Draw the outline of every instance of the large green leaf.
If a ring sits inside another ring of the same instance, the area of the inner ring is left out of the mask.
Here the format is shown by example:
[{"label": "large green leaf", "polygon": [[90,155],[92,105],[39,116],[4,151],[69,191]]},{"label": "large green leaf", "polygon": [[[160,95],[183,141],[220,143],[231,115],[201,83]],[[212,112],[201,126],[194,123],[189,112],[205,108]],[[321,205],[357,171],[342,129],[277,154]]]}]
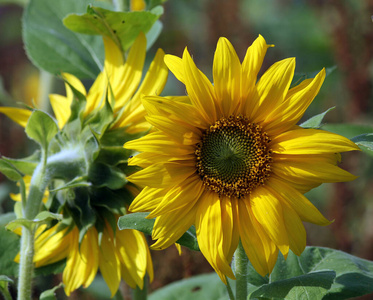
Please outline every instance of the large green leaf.
[{"label": "large green leaf", "polygon": [[159,6],[149,11],[117,12],[107,10],[99,7],[89,6],[86,14],[71,14],[64,19],[64,25],[73,31],[91,35],[102,35],[111,38],[124,53],[127,49],[128,50],[140,32],[147,33],[163,12],[163,8]]},{"label": "large green leaf", "polygon": [[307,247],[300,257],[290,252],[286,261],[285,261],[281,254],[269,279],[268,283],[255,288],[251,287],[251,293],[249,299],[254,299],[259,297],[263,297],[271,299],[286,299],[290,300],[303,299],[315,300],[320,299],[346,299],[367,294],[373,292],[373,262],[362,259],[337,250],[318,247]]},{"label": "large green leaf", "polygon": [[73,74],[80,78],[95,78],[102,68],[104,57],[104,50],[101,36],[89,36],[70,31],[63,25],[62,20],[68,13],[84,13],[88,5],[103,6],[109,8],[108,4],[102,1],[78,0],[80,1],[72,0],[55,1],[45,0],[30,0],[25,10],[23,21],[23,37],[27,54],[32,62],[37,66],[53,74],[58,74],[63,71]]},{"label": "large green leaf", "polygon": [[12,232],[5,229],[5,225],[16,218],[15,213],[9,213],[0,215],[0,265],[1,275],[4,275],[12,277],[16,276],[18,272],[18,264],[14,262],[14,258],[15,258],[19,250],[19,240],[20,242],[19,236]]},{"label": "large green leaf", "polygon": [[191,300],[189,299],[198,300],[224,300],[229,299],[227,291],[225,286],[220,279],[216,273],[212,273],[210,274],[206,274],[195,276],[191,278],[175,282],[163,288],[157,290],[149,295],[148,299],[151,300]]},{"label": "large green leaf", "polygon": [[344,123],[345,124],[325,124],[321,126],[321,130],[322,129],[335,133],[339,134],[346,137],[350,139],[356,136],[367,133],[373,133],[373,126],[371,125],[352,124],[348,124]]}]

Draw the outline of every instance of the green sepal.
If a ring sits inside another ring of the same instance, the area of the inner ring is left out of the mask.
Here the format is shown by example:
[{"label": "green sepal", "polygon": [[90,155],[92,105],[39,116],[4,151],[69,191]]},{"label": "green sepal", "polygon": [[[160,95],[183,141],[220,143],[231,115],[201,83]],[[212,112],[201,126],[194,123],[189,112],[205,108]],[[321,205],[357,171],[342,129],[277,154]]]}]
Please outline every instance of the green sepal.
[{"label": "green sepal", "polygon": [[[144,213],[131,213],[120,217],[118,221],[118,227],[120,230],[129,229],[134,229],[142,232],[148,235],[151,235],[154,225],[155,219],[147,219],[148,213]],[[184,233],[176,242],[177,243],[195,251],[199,251],[198,243],[194,226],[192,226],[189,230]]]},{"label": "green sepal", "polygon": [[160,5],[149,11],[117,12],[97,7],[88,6],[86,14],[71,14],[64,18],[63,22],[66,27],[73,31],[91,35],[102,35],[112,39],[123,53],[127,51],[133,43],[140,32],[148,32],[154,24],[163,13],[163,9]]},{"label": "green sepal", "polygon": [[115,166],[116,165],[128,162],[128,158],[132,155],[133,151],[123,148],[123,146],[114,146],[110,147],[101,147],[99,154],[96,159],[96,162],[100,162]]},{"label": "green sepal", "polygon": [[19,227],[24,226],[22,227],[30,228],[35,225],[39,225],[47,223],[52,220],[58,220],[58,221],[62,220],[62,216],[61,214],[57,214],[46,211],[41,211],[33,220],[29,220],[24,218],[18,218],[10,222],[6,225],[6,229],[13,231]]},{"label": "green sepal", "polygon": [[64,268],[65,267],[66,259],[64,259],[57,262],[43,266],[36,268],[35,267],[34,273],[35,271],[35,276],[46,276],[52,274],[60,274],[63,272]]},{"label": "green sepal", "polygon": [[13,280],[10,278],[4,275],[0,275],[0,290],[2,286],[3,288],[3,285],[1,285],[5,282],[6,283],[13,283]]},{"label": "green sepal", "polygon": [[22,175],[12,164],[7,161],[3,159],[0,159],[0,172],[6,176],[9,179],[13,181],[17,181],[22,180]]},{"label": "green sepal", "polygon": [[97,219],[95,211],[91,204],[90,194],[86,188],[79,187],[79,188],[65,190],[60,191],[56,194],[62,193],[65,191],[75,194],[67,199],[65,208],[66,210],[66,214],[72,217],[82,236],[80,237],[82,238],[88,229],[94,225]]},{"label": "green sepal", "polygon": [[88,178],[96,188],[107,187],[113,190],[120,189],[128,182],[125,175],[121,171],[116,168],[103,163],[94,163],[90,166]]},{"label": "green sepal", "polygon": [[359,146],[365,151],[369,153],[371,155],[373,155],[373,133],[365,133],[352,138],[351,140]]},{"label": "green sepal", "polygon": [[57,298],[55,294],[56,290],[62,287],[63,285],[62,281],[60,284],[56,286],[51,289],[45,291],[40,294],[39,300],[57,300]]},{"label": "green sepal", "polygon": [[103,207],[110,211],[114,214],[122,215],[126,213],[126,205],[129,205],[133,199],[132,195],[129,191],[124,188],[113,191],[108,188],[104,187],[99,189],[92,189],[91,194],[91,200],[92,206],[96,207],[100,212],[102,207]]},{"label": "green sepal", "polygon": [[88,116],[84,125],[88,125],[91,129],[91,130],[95,132],[100,139],[103,134],[104,134],[107,128],[113,120],[113,111],[111,106],[109,102],[108,101],[108,96],[106,96],[105,99],[105,103],[102,108],[96,109]]},{"label": "green sepal", "polygon": [[80,176],[82,177],[77,177],[70,181],[65,184],[59,186],[53,189],[50,189],[49,192],[56,192],[65,189],[81,187],[91,187],[93,183],[86,181],[86,177]]},{"label": "green sepal", "polygon": [[300,125],[301,127],[306,128],[313,128],[317,129],[321,127],[322,126],[322,122],[324,118],[327,113],[335,108],[336,107],[331,107],[324,112],[316,115],[310,118],[301,124]]},{"label": "green sepal", "polygon": [[40,152],[41,151],[37,150],[31,156],[21,159],[15,159],[2,156],[2,159],[13,165],[18,171],[24,174],[28,175],[32,175],[34,170],[40,161],[41,155],[40,157]]},{"label": "green sepal", "polygon": [[58,132],[59,131],[58,126],[56,120],[46,113],[42,111],[38,110],[34,110],[28,120],[25,130],[27,136],[37,142],[45,151],[48,149],[48,145]]}]

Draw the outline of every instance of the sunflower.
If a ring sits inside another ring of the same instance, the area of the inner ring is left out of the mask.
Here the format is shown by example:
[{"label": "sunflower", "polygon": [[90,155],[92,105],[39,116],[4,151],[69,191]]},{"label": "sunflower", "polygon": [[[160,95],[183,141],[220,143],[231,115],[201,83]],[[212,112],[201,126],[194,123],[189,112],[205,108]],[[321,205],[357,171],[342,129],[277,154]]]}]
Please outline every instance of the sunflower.
[{"label": "sunflower", "polygon": [[[72,74],[62,73],[62,77],[66,82],[66,96],[55,94],[49,95],[51,105],[60,129],[62,129],[69,119],[71,115],[71,105],[74,99],[74,93],[71,87],[86,97],[86,105],[84,111],[85,118],[101,109],[104,105],[107,94],[116,119],[111,125],[111,129],[120,128],[126,128],[127,133],[134,133],[146,131],[150,128],[150,124],[146,121],[144,117],[146,113],[141,103],[141,95],[145,95],[160,94],[164,87],[167,79],[168,71],[163,61],[164,53],[162,49],[158,49],[156,55],[140,85],[145,58],[146,50],[146,40],[145,35],[141,33],[136,39],[129,52],[126,61],[120,50],[110,38],[103,37],[105,52],[104,70],[97,76],[88,93],[81,81]],[[28,109],[9,107],[0,107],[0,112],[6,115],[21,126],[26,127],[29,118],[32,112]]]},{"label": "sunflower", "polygon": [[[134,230],[116,230],[116,222],[120,215],[125,214],[130,202],[139,191],[133,184],[127,182],[126,175],[134,170],[127,165],[127,158],[133,153],[121,147],[125,140],[133,139],[149,130],[151,126],[145,119],[146,112],[141,102],[141,95],[156,95],[162,91],[167,79],[168,71],[164,61],[164,53],[160,48],[141,82],[146,50],[145,34],[140,34],[132,46],[125,60],[121,52],[112,40],[104,38],[105,52],[104,68],[87,92],[81,81],[71,74],[61,74],[66,82],[66,96],[54,94],[50,95],[50,100],[60,131],[50,144],[47,161],[47,167],[52,163],[52,170],[56,170],[55,162],[62,157],[62,165],[76,156],[85,163],[78,161],[68,170],[62,168],[63,172],[50,180],[49,188],[55,191],[45,194],[44,209],[63,214],[63,222],[40,226],[35,237],[35,251],[34,262],[36,267],[44,266],[66,259],[63,275],[64,288],[67,295],[81,286],[89,287],[99,269],[113,296],[117,291],[122,278],[133,288],[143,288],[143,281],[146,273],[153,279],[153,268],[149,250],[143,234]],[[32,112],[27,109],[1,107],[0,111],[25,128]],[[87,184],[73,185],[69,189],[63,186],[76,179],[83,178]],[[28,188],[31,177],[24,177],[25,184]],[[13,195],[13,200],[19,200],[19,195]],[[77,106],[78,102],[85,105]],[[15,260],[20,260],[18,255]]]},{"label": "sunflower", "polygon": [[[58,224],[48,229],[46,225],[40,226],[36,232],[34,264],[36,268],[52,264],[61,260],[66,259],[66,264],[62,276],[64,284],[64,290],[68,297],[72,292],[81,286],[87,287],[91,284],[99,269],[113,296],[119,288],[120,280],[123,278],[132,289],[138,287],[142,290],[144,283],[143,278],[147,272],[151,281],[153,280],[153,267],[149,249],[147,243],[143,234],[134,230],[127,230],[117,231],[114,233],[110,225],[106,224],[101,240],[101,245],[99,245],[98,232],[94,227],[90,228],[84,236],[83,240],[79,244],[79,231],[77,227],[67,228],[61,230]],[[19,254],[15,260],[19,262]]]},{"label": "sunflower", "polygon": [[141,152],[129,162],[144,168],[130,176],[128,180],[144,188],[128,208],[133,212],[150,211],[148,218],[156,218],[152,234],[154,240],[153,249],[162,249],[171,245],[194,224],[200,249],[225,284],[226,277],[235,278],[229,263],[240,240],[250,261],[261,276],[271,273],[280,250],[285,259],[290,249],[299,256],[306,246],[306,234],[302,221],[323,225],[330,223],[303,194],[324,182],[352,181],[356,177],[337,166],[340,159],[339,153],[359,149],[356,145],[342,136],[316,129],[305,129],[296,125],[318,92],[325,78],[325,69],[321,70],[314,78],[305,80],[295,87],[290,88],[295,68],[295,58],[284,59],[272,65],[257,82],[257,76],[267,50],[270,46],[260,35],[248,49],[242,64],[230,42],[225,38],[219,38],[213,62],[213,85],[196,66],[186,48],[181,58],[170,55],[165,56],[166,64],[176,77],[186,86],[187,96],[169,97],[144,97],[143,103],[148,113],[147,120],[155,127],[155,131],[139,139],[127,142],[123,147]]}]

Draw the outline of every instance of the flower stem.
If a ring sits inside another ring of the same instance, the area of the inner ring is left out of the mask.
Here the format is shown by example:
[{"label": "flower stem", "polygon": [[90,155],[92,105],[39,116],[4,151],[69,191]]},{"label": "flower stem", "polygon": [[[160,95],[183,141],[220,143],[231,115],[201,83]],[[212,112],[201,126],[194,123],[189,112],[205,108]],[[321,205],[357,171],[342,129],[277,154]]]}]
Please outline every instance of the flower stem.
[{"label": "flower stem", "polygon": [[31,300],[31,286],[33,271],[34,242],[34,238],[35,232],[34,226],[30,226],[32,228],[22,227],[21,247],[20,256],[19,272],[18,291],[18,300]]},{"label": "flower stem", "polygon": [[246,300],[248,291],[247,289],[248,275],[248,259],[246,255],[245,251],[242,245],[241,240],[235,252],[234,259],[235,265],[236,287],[236,300]]},{"label": "flower stem", "polygon": [[227,277],[226,276],[227,284],[226,286],[229,297],[229,300],[235,300],[235,298],[230,284]]}]

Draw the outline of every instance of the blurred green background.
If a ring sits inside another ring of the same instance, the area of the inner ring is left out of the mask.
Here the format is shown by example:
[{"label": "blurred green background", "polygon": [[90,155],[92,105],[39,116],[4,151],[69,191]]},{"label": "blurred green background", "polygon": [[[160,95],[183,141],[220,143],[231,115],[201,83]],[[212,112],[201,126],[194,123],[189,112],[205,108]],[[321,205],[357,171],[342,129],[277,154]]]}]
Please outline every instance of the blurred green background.
[{"label": "blurred green background", "polygon": [[[149,50],[148,61],[152,59],[157,48],[163,48],[166,53],[181,56],[186,45],[200,69],[211,79],[212,60],[218,38],[223,35],[231,41],[241,59],[252,42],[260,34],[275,47],[268,50],[261,73],[276,61],[289,57],[296,57],[296,76],[311,76],[325,67],[332,72],[328,75],[320,92],[306,113],[304,120],[335,106],[324,120],[327,128],[352,138],[355,132],[333,124],[343,123],[366,126],[366,130],[373,131],[373,0],[231,0],[169,0],[164,4],[165,12],[161,19],[164,29],[155,45]],[[359,176],[356,181],[348,183],[326,184],[310,192],[307,196],[323,213],[327,218],[334,221],[331,225],[322,228],[311,224],[305,224],[308,235],[308,245],[324,246],[345,251],[373,261],[373,158],[363,152],[343,154],[342,167]],[[21,21],[23,10],[22,1],[0,1],[0,105],[14,106],[16,102],[32,103],[38,99],[40,78],[38,70],[28,60],[23,47]],[[155,269],[155,279],[151,285],[153,290],[173,281],[212,270],[201,254],[184,249],[180,258],[175,248],[171,247],[163,252],[152,252]],[[15,124],[4,116],[0,114],[0,154],[16,158],[30,154],[32,145],[26,138],[22,127]],[[5,180],[1,174],[0,197],[0,213],[11,211],[13,204],[8,195],[11,191],[16,192],[16,187]],[[185,87],[171,75],[164,91],[164,95],[185,95]],[[48,280],[37,279],[41,290],[58,282],[58,278],[48,276]],[[89,299],[91,294],[82,291],[72,294],[72,299]],[[53,92],[64,94],[63,84],[56,80]],[[99,296],[92,291],[95,298],[100,299],[105,296]],[[64,298],[62,291],[58,296]],[[128,292],[123,286],[124,294]]]}]

